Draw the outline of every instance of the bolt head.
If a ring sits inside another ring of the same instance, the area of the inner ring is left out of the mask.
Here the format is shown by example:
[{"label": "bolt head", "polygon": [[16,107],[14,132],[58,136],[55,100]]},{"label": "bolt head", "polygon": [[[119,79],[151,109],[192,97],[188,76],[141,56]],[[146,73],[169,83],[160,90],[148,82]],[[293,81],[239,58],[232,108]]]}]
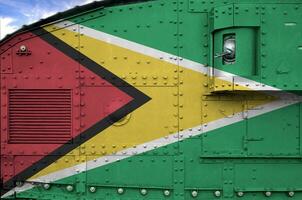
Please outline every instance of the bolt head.
[{"label": "bolt head", "polygon": [[46,190],[50,189],[50,184],[46,183],[44,185],[43,183],[43,188]]},{"label": "bolt head", "polygon": [[89,188],[89,191],[92,193],[96,192],[96,187],[93,187],[93,186]]},{"label": "bolt head", "polygon": [[273,194],[269,191],[267,191],[266,193],[265,191],[265,196],[269,197],[270,196]]},{"label": "bolt head", "polygon": [[221,192],[219,191],[215,191],[214,194],[216,197],[220,197],[221,196]]},{"label": "bolt head", "polygon": [[288,196],[293,197],[295,195],[294,191],[290,191],[289,193],[288,191]]},{"label": "bolt head", "polygon": [[70,192],[73,191],[73,186],[72,185],[68,185],[67,187],[66,185],[66,190]]},{"label": "bolt head", "polygon": [[240,191],[238,193],[237,191],[237,196],[240,197],[244,196],[244,193]]},{"label": "bolt head", "polygon": [[124,193],[124,189],[122,188],[118,188],[117,190],[118,194],[123,194]]},{"label": "bolt head", "polygon": [[165,190],[164,193],[165,196],[169,196],[170,195],[170,191],[169,190]]},{"label": "bolt head", "polygon": [[141,191],[140,191],[142,195],[146,195],[147,194],[147,190],[145,189],[141,189]]},{"label": "bolt head", "polygon": [[17,187],[22,187],[23,186],[23,182],[19,181],[17,181],[16,184]]},{"label": "bolt head", "polygon": [[21,44],[20,49],[21,52],[25,52],[27,49],[28,48],[24,45],[22,45]]},{"label": "bolt head", "polygon": [[192,197],[197,197],[198,196],[198,192],[196,191],[192,191],[191,193]]}]

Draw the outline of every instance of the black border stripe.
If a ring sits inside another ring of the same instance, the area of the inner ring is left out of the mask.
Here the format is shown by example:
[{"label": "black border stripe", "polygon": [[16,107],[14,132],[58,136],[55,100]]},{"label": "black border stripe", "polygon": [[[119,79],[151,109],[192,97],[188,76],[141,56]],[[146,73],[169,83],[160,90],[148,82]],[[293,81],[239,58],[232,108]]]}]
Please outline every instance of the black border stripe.
[{"label": "black border stripe", "polygon": [[40,29],[33,32],[35,35],[39,35],[39,37],[69,57],[78,62],[83,66],[87,68],[93,72],[133,98],[133,100],[113,113],[103,119],[74,138],[72,142],[69,141],[68,143],[64,144],[46,156],[18,174],[14,177],[3,184],[4,189],[1,189],[1,196],[7,192],[15,187],[15,181],[24,181],[31,177],[57,160],[80,145],[87,141],[105,129],[112,125],[113,123],[118,121],[150,100],[152,99],[146,95],[135,88],[106,69],[87,57],[71,47],[50,33],[43,29]]}]

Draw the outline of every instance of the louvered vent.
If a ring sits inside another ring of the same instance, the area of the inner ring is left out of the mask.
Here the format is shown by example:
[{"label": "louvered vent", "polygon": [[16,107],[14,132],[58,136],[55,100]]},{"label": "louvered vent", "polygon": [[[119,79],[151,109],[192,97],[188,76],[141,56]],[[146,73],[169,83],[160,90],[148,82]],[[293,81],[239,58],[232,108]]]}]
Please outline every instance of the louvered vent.
[{"label": "louvered vent", "polygon": [[72,126],[71,121],[72,109],[71,90],[61,89],[15,89],[13,90],[9,90],[9,108],[8,112],[9,118],[9,143],[16,143],[24,144],[43,143],[48,144],[51,143],[65,143],[71,139],[71,128]]}]

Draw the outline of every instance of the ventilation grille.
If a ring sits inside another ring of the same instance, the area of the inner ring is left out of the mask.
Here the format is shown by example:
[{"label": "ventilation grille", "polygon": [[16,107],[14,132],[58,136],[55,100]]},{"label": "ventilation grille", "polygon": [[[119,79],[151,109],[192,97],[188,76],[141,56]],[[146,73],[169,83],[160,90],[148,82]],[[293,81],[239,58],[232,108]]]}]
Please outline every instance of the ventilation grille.
[{"label": "ventilation grille", "polygon": [[71,119],[72,109],[71,90],[59,89],[60,90],[52,89],[35,89],[31,90],[25,89],[18,89],[14,90],[9,90],[9,142],[14,143],[30,144],[37,143],[43,143],[47,144],[52,143],[65,143],[71,139]]}]

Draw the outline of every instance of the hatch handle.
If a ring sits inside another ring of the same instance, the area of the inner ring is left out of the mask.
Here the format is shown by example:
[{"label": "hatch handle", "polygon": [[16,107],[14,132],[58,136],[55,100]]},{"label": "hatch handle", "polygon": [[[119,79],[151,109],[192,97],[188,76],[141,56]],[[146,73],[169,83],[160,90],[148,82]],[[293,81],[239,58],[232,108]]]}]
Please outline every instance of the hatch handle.
[{"label": "hatch handle", "polygon": [[227,35],[224,37],[223,44],[223,52],[221,53],[216,53],[214,57],[215,58],[223,58],[224,65],[225,64],[233,64],[235,62],[236,56],[236,44],[235,35],[233,34],[229,35]]}]

